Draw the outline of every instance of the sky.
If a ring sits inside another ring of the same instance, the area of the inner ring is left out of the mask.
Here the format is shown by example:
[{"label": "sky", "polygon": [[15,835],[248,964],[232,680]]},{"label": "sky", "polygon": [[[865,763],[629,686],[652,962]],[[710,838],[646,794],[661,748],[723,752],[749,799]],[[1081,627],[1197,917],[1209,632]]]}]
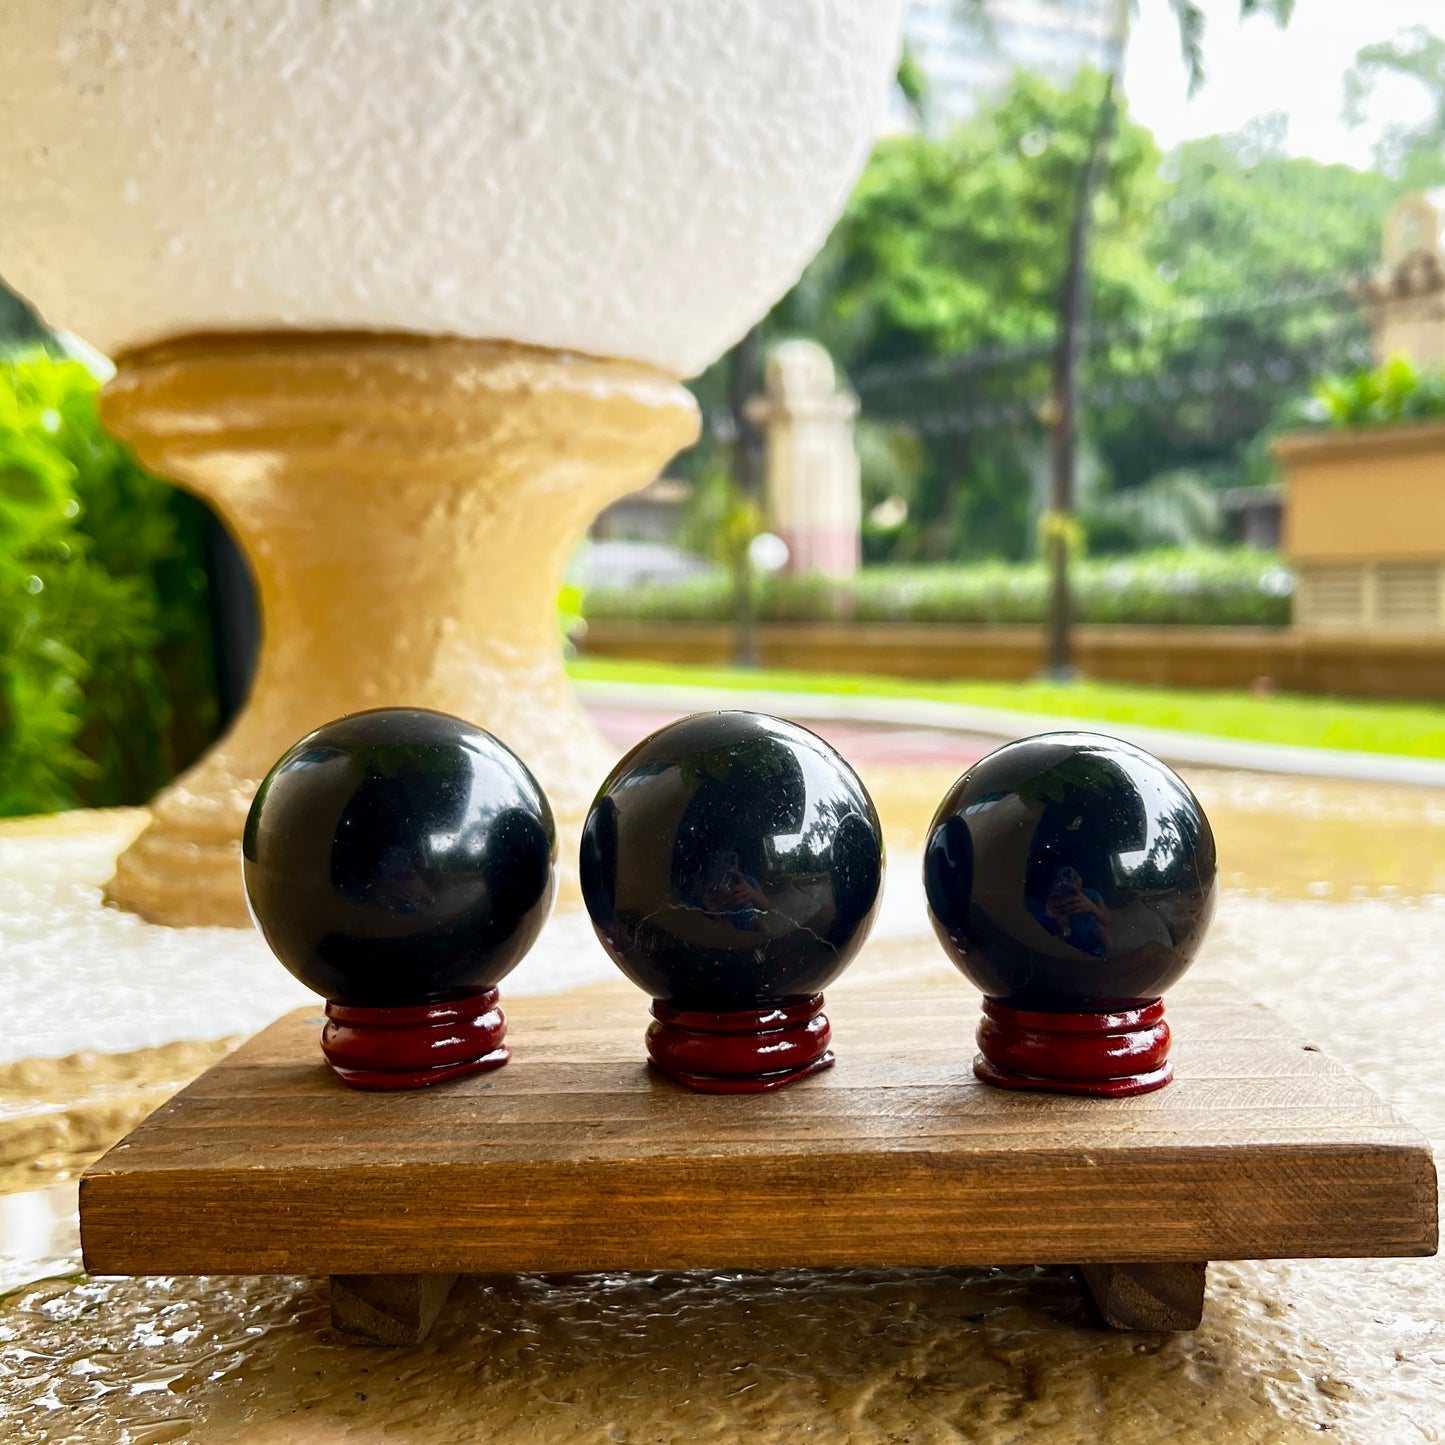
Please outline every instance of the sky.
[{"label": "sky", "polygon": [[1383,122],[1417,120],[1425,111],[1423,92],[1410,81],[1378,86],[1364,126],[1354,131],[1341,119],[1343,77],[1361,46],[1391,38],[1398,30],[1420,23],[1445,36],[1445,0],[1296,0],[1295,16],[1284,32],[1265,16],[1239,21],[1239,0],[1201,0],[1208,21],[1204,45],[1207,80],[1190,100],[1187,73],[1180,57],[1178,32],[1168,0],[1138,0],[1137,16],[1130,40],[1125,81],[1132,117],[1150,127],[1164,150],[1193,137],[1240,130],[1254,117],[1283,111],[1290,121],[1284,149],[1289,153],[1366,169],[1371,163],[1373,143]]}]

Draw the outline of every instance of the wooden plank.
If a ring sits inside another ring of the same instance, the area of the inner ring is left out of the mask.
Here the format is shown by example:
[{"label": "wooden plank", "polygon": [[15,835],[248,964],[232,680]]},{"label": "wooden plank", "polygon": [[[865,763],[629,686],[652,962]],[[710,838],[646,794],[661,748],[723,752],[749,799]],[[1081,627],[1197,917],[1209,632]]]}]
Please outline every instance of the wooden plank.
[{"label": "wooden plank", "polygon": [[[1185,1129],[1194,1145],[1229,1145],[1239,1139],[1325,1143],[1338,1139],[1341,1128],[1376,1129],[1379,1143],[1390,1133],[1401,1143],[1409,1140],[1386,1107],[1377,1102],[1367,1108],[1205,1111],[1149,1116],[1116,1132],[1089,1124],[1066,1135],[1056,1118],[1022,1115],[1009,1122],[1007,1137],[1000,1137],[998,1117],[975,1113],[941,1117],[921,1111],[816,1124],[794,1115],[773,1120],[710,1118],[687,1135],[690,1152],[715,1156],[764,1156],[792,1150],[913,1151],[926,1144],[947,1149],[969,1141],[990,1145],[998,1152],[1023,1152],[1064,1143],[1082,1147],[1173,1143]],[[589,1101],[604,1109],[610,1096],[576,1096],[581,1109],[564,1121],[485,1117],[458,1110],[414,1124],[403,1141],[393,1144],[394,1119],[359,1120],[343,1138],[306,1139],[306,1120],[291,1109],[256,1107],[243,1123],[227,1127],[220,1110],[211,1111],[207,1120],[178,1120],[170,1162],[142,1161],[140,1168],[206,1167],[266,1150],[272,1167],[295,1163],[348,1162],[358,1147],[395,1149],[394,1163],[452,1163],[459,1128],[485,1126],[485,1134],[472,1145],[493,1163],[533,1161],[556,1152],[579,1159],[646,1158],[674,1154],[656,1135],[676,1125],[677,1112],[666,1108],[636,1118],[610,1121],[585,1116]],[[767,1130],[767,1148],[759,1148],[758,1130]]]},{"label": "wooden plank", "polygon": [[319,1061],[316,1012],[303,1010],[275,1025],[186,1089],[85,1174],[80,1191],[86,1265],[99,1273],[398,1273],[858,1265],[1193,1263],[1203,1259],[1430,1254],[1436,1246],[1436,1178],[1429,1147],[1363,1084],[1257,1007],[1207,983],[1170,998],[1178,1081],[1135,1100],[1104,1101],[1006,1093],[981,1086],[970,1073],[977,998],[941,971],[939,980],[864,979],[829,998],[840,1062],[834,1069],[778,1094],[720,1099],[689,1094],[640,1062],[646,1002],[621,982],[568,1000],[526,999],[508,1004],[515,1061],[504,1069],[409,1095],[348,1091]]},{"label": "wooden plank", "polygon": [[85,1186],[83,1229],[87,1266],[97,1273],[359,1273],[447,1267],[469,1272],[1088,1262],[1133,1255],[1141,1262],[1195,1259],[1422,1254],[1434,1250],[1432,1173],[1406,1165],[1399,1151],[1352,1151],[1349,1168],[1337,1147],[1262,1150],[1252,1168],[1190,1148],[1143,1151],[1133,1164],[1057,1151],[1001,1157],[891,1156],[887,1170],[869,1169],[870,1156],[791,1155],[763,1161],[660,1160],[638,1170],[553,1157],[531,1166],[437,1165],[423,1172],[380,1164],[283,1170],[153,1173]]}]

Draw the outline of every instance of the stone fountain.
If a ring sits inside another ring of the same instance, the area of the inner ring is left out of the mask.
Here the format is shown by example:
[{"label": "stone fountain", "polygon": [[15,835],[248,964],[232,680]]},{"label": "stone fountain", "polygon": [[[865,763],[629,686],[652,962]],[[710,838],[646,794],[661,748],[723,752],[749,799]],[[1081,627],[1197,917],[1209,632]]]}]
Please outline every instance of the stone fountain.
[{"label": "stone fountain", "polygon": [[253,790],[273,759],[308,729],[349,710],[400,703],[438,707],[487,726],[526,756],[552,797],[564,835],[562,858],[609,758],[562,673],[554,604],[567,554],[603,504],[646,483],[697,431],[697,409],[678,379],[698,372],[766,312],[815,252],[848,195],[886,102],[896,56],[900,0],[427,0],[400,6],[365,0],[258,0],[243,7],[156,0],[17,0],[0,14],[0,84],[12,119],[0,129],[0,166],[10,198],[0,245],[0,271],[47,319],[116,358],[102,416],[152,468],[205,498],[232,527],[254,569],[263,611],[263,650],[253,694],[225,738],[153,801],[150,824],[122,854],[107,893],[116,904],[168,925],[245,924],[237,841]]}]

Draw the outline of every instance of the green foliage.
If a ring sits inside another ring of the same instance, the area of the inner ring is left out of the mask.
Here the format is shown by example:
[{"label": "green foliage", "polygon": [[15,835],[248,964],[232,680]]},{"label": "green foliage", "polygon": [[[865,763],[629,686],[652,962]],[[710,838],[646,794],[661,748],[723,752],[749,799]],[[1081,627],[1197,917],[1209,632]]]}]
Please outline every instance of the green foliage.
[{"label": "green foliage", "polygon": [[906,40],[899,57],[895,78],[895,85],[904,103],[917,122],[921,124],[926,120],[929,107],[929,85],[926,73],[919,64]]},{"label": "green foliage", "polygon": [[[871,508],[895,495],[908,504],[907,520],[866,537],[869,557],[897,562],[1028,553],[1042,459],[1032,418],[1021,427],[975,432],[923,431],[917,417],[1045,392],[1058,302],[1068,258],[1067,237],[1105,83],[1101,76],[1086,71],[1062,92],[1039,77],[1021,73],[1001,101],[945,136],[895,135],[880,141],[829,244],[769,320],[770,335],[813,334],[855,375],[888,364],[995,348],[1025,352],[1024,362],[940,381],[873,387],[864,399],[870,421],[908,423],[916,439],[905,490],[879,491],[878,448],[864,455],[865,506]],[[1100,322],[1117,322],[1164,303],[1168,290],[1143,252],[1152,216],[1166,194],[1150,133],[1124,118],[1110,147],[1096,206],[1090,307]]]},{"label": "green foliage", "polygon": [[855,428],[854,441],[860,464],[860,478],[863,506],[862,545],[865,562],[884,560],[890,556],[908,527],[910,515],[918,500],[919,485],[928,464],[927,451],[920,437],[911,428],[860,417]]},{"label": "green foliage", "polygon": [[[1073,568],[1076,615],[1085,622],[1169,625],[1285,625],[1289,622],[1292,580],[1274,556],[1251,549],[1159,551],[1123,559],[1082,561]],[[864,568],[855,578],[781,577],[769,579],[760,589],[759,616],[767,621],[833,620],[843,615],[861,622],[1040,623],[1047,616],[1048,574],[1043,563],[1013,564],[995,560],[962,566]],[[733,592],[730,578],[722,574],[624,589],[592,588],[583,596],[583,612],[589,620],[724,621],[732,617]]]},{"label": "green foliage", "polygon": [[200,561],[202,513],[196,504],[143,472],[128,452],[101,429],[95,412],[96,381],[79,363],[35,355],[0,360],[0,815],[140,802],[189,760],[212,735],[215,719],[205,577]]},{"label": "green foliage", "polygon": [[705,469],[692,488],[683,516],[678,539],[680,545],[731,570],[740,567],[750,542],[764,529],[761,507],[754,499],[743,496],[729,471],[721,465],[712,465]]},{"label": "green foliage", "polygon": [[1386,126],[1376,150],[1376,164],[1382,172],[1399,180],[1407,189],[1422,189],[1445,183],[1445,40],[1418,24],[1404,30],[1391,40],[1367,46],[1358,51],[1353,68],[1346,74],[1344,116],[1349,123],[1363,124],[1369,101],[1378,88],[1385,87],[1398,94],[1401,82],[1413,82],[1415,89],[1424,91],[1429,113],[1415,125],[1393,123]]},{"label": "green foliage", "polygon": [[[1134,346],[1114,345],[1093,360],[1090,380],[1126,379],[1120,399],[1089,408],[1087,428],[1117,491],[1139,486],[1160,474],[1187,470],[1218,487],[1253,482],[1250,446],[1281,409],[1306,397],[1322,361],[1369,353],[1368,328],[1357,304],[1343,293],[1346,278],[1372,268],[1378,261],[1381,221],[1396,189],[1382,177],[1281,154],[1282,125],[1266,119],[1235,135],[1185,143],[1165,164],[1172,188],[1154,218],[1146,249],[1150,262],[1171,290],[1168,310],[1181,320]],[[1281,297],[1312,290],[1336,289],[1335,298],[1281,305]],[[1135,376],[1147,383],[1138,399],[1130,396],[1127,380]]]},{"label": "green foliage", "polygon": [[1161,474],[1142,486],[1104,496],[1083,509],[1080,515],[1087,547],[1091,554],[1129,553],[1166,548],[1194,549],[1218,542],[1222,536],[1222,515],[1219,492],[1196,474],[1182,471]]},{"label": "green foliage", "polygon": [[1148,244],[1150,261],[1167,276],[1174,295],[1202,301],[1226,302],[1246,293],[1266,299],[1273,290],[1362,271],[1378,263],[1381,218],[1398,188],[1380,176],[1284,154],[1285,117],[1264,116],[1238,133],[1186,142],[1171,155],[1165,173],[1172,179],[1167,200],[1155,217]]},{"label": "green foliage", "polygon": [[1314,390],[1324,418],[1336,428],[1354,428],[1445,419],[1445,372],[1437,370],[1417,370],[1405,357],[1394,357],[1383,366],[1322,380]]},{"label": "green foliage", "polygon": [[575,656],[577,639],[585,633],[585,620],[582,610],[582,589],[574,584],[566,582],[559,591],[557,602],[557,619],[564,655],[569,657]]},{"label": "green foliage", "polygon": [[[1203,47],[1206,24],[1204,9],[1193,0],[1168,0],[1179,31],[1181,52],[1189,74],[1189,95],[1193,95],[1205,78]],[[1242,19],[1258,13],[1268,15],[1280,26],[1287,24],[1293,12],[1295,0],[1240,0],[1239,13]]]},{"label": "green foliage", "polygon": [[[1058,295],[1067,260],[1067,229],[1105,81],[1087,70],[1062,92],[1040,77],[1021,72],[1001,102],[939,139],[903,133],[880,140],[838,226],[800,284],[775,314],[775,325],[814,334],[848,367],[922,353],[949,354],[990,344],[1052,338]],[[1141,243],[1162,190],[1156,176],[1160,156],[1147,129],[1123,121],[1111,147],[1100,197],[1093,252],[1093,309],[1099,318],[1119,317],[1162,297],[1163,291],[1141,254]]]},{"label": "green foliage", "polygon": [[[887,526],[865,525],[865,557],[871,562],[924,562],[1033,555],[1048,468],[1040,406],[1047,394],[1069,225],[1102,89],[1102,77],[1085,72],[1063,92],[1036,76],[1020,75],[999,103],[946,136],[896,135],[880,143],[831,241],[768,322],[768,333],[818,336],[863,387],[864,418],[880,435],[859,435],[866,513],[892,499]],[[1085,361],[1081,506],[1096,549],[1210,541],[1209,501],[1168,481],[1135,501],[1132,491],[1184,473],[1209,490],[1268,481],[1269,464],[1255,441],[1283,408],[1303,402],[1321,365],[1345,366],[1368,354],[1368,328],[1345,282],[1377,264],[1381,220],[1399,186],[1387,178],[1284,155],[1282,120],[1268,118],[1233,136],[1190,142],[1162,162],[1150,134],[1121,117],[1096,207],[1090,290],[1094,342]],[[927,363],[962,355],[978,358],[969,370],[931,374]],[[717,403],[724,394],[705,379],[699,393]],[[888,368],[902,365],[907,377],[888,382]]]}]

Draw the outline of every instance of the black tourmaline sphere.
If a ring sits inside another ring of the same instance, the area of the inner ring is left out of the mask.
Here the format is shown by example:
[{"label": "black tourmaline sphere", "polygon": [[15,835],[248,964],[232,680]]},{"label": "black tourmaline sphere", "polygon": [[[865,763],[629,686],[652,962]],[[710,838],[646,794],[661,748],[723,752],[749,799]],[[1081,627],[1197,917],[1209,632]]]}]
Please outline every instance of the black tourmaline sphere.
[{"label": "black tourmaline sphere", "polygon": [[580,877],[585,901],[601,940],[627,976],[655,999],[681,1010],[732,1012],[818,995],[845,968],[865,940],[882,893],[882,833],[872,801],[855,773],[829,745],[802,727],[769,716],[729,711],[690,717],[665,727],[632,749],[605,781],[584,824]]},{"label": "black tourmaline sphere", "polygon": [[472,996],[493,986],[523,958],[547,918],[555,889],[555,828],[548,801],[527,767],[490,733],[444,713],[411,709],[381,709],[345,717],[313,731],[284,755],[263,781],[251,808],[243,838],[244,876],[253,916],[271,948],[289,971],[328,1000],[381,1009],[433,1003]]},{"label": "black tourmaline sphere", "polygon": [[1059,732],[1010,743],[982,759],[948,792],[933,820],[925,850],[924,881],[934,928],[953,961],[988,997],[1015,1009],[1051,1013],[1096,1013],[1156,999],[1189,967],[1210,922],[1217,895],[1215,844],[1207,817],[1186,784],[1159,760],[1131,744],[1089,733]]}]

